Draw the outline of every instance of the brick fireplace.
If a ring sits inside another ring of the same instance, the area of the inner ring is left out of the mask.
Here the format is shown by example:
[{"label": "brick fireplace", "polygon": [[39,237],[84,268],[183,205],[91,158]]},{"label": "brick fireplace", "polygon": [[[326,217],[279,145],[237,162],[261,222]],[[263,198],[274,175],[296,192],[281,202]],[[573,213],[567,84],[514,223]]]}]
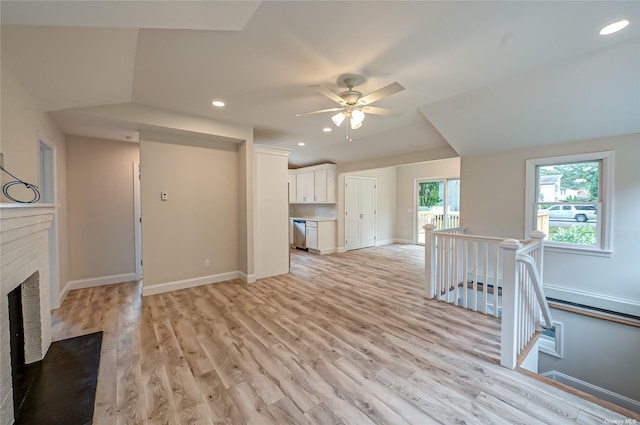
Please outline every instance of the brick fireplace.
[{"label": "brick fireplace", "polygon": [[14,422],[12,380],[10,350],[10,339],[8,309],[8,293],[22,284],[22,304],[25,345],[25,362],[30,363],[43,359],[51,343],[51,322],[49,288],[49,232],[55,211],[54,205],[46,204],[0,204],[0,392],[0,425],[8,425]]}]

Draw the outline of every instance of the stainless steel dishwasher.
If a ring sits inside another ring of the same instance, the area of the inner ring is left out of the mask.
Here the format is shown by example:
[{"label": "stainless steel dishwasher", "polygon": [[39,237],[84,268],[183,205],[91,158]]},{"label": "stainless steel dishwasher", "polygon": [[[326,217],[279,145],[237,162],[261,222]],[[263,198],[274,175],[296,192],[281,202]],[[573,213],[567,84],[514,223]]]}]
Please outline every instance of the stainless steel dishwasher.
[{"label": "stainless steel dishwasher", "polygon": [[297,220],[293,219],[294,243],[295,248],[301,248],[306,249],[306,220]]}]

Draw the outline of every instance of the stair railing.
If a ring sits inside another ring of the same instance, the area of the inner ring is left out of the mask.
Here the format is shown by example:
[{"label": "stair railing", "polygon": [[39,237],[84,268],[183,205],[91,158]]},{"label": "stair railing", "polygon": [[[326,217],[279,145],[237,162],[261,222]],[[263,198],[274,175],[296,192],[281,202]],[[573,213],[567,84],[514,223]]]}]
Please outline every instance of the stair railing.
[{"label": "stair railing", "polygon": [[518,240],[465,234],[466,228],[460,227],[434,231],[433,224],[426,224],[425,228],[425,293],[426,297],[501,318],[501,364],[512,369],[516,367],[517,359],[534,335],[541,330],[541,315],[548,327],[553,322],[542,284],[543,268],[543,250],[544,232],[533,231],[530,235],[530,240]]},{"label": "stair railing", "polygon": [[434,231],[434,225],[428,224],[424,226],[425,232],[425,281],[426,297],[445,302],[498,317],[501,309],[500,283],[500,252],[499,247],[504,238],[498,238],[465,234],[466,228],[462,227],[452,228]]},{"label": "stair railing", "polygon": [[543,244],[545,233],[535,231],[530,234],[531,240],[523,242],[511,239],[507,239],[500,244],[502,260],[502,295],[501,354],[500,362],[502,366],[513,369],[517,366],[517,359],[536,333],[541,331],[541,316],[547,327],[552,326],[552,317],[542,284],[543,258]]}]

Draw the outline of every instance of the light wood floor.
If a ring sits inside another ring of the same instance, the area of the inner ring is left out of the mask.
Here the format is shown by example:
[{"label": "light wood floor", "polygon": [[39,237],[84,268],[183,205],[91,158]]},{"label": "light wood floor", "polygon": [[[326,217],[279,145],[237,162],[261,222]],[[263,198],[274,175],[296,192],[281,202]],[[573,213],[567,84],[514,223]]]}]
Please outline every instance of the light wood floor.
[{"label": "light wood floor", "polygon": [[292,251],[292,273],[247,284],[231,281],[142,298],[138,282],[71,291],[61,308],[53,313],[53,328],[55,340],[102,330],[104,334],[94,424],[432,424],[557,424],[572,423],[599,424],[624,417],[519,373],[499,367],[499,322],[495,319],[441,303],[422,299],[423,251],[414,247],[395,245],[321,257],[301,251]]}]

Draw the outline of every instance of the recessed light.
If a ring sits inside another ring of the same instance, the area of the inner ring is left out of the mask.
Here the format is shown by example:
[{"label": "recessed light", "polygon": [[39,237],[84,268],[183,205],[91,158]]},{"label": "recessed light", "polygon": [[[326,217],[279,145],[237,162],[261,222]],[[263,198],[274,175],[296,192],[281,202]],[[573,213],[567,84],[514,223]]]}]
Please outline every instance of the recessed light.
[{"label": "recessed light", "polygon": [[603,27],[599,32],[600,35],[609,35],[617,32],[623,29],[629,25],[629,20],[625,19],[621,19],[621,20],[616,21],[609,24]]},{"label": "recessed light", "polygon": [[305,143],[304,142],[300,142],[296,145],[301,146],[305,146]]},{"label": "recessed light", "polygon": [[333,130],[329,127],[325,127],[324,129],[323,127],[323,132],[330,132]]},{"label": "recessed light", "polygon": [[212,105],[218,107],[224,107],[225,105],[225,103],[221,101],[217,100],[216,100],[212,102]]}]

